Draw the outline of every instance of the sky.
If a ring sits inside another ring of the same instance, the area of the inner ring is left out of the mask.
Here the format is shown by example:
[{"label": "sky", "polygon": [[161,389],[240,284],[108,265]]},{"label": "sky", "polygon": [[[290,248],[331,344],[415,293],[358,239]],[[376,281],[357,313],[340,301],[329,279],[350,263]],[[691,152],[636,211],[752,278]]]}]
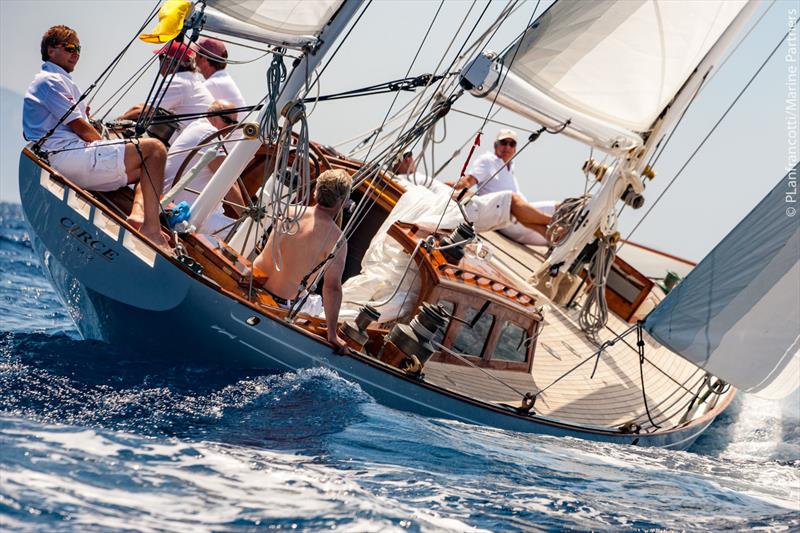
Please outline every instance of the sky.
[{"label": "sky", "polygon": [[[785,175],[790,161],[790,139],[797,139],[797,33],[795,29],[793,50],[786,40],[717,130],[634,234],[632,240],[698,261]],[[0,201],[19,202],[15,157],[22,145],[17,104],[40,65],[39,44],[43,32],[52,25],[65,24],[77,30],[84,51],[73,77],[81,88],[87,88],[130,39],[156,3],[152,0],[81,1],[0,0],[0,155]],[[620,221],[621,234],[627,235],[780,40],[800,11],[792,0],[764,1],[751,24],[766,10],[766,14],[695,101],[658,164],[656,179],[647,186],[645,209],[626,209]],[[440,3],[428,0],[375,0],[327,68],[319,91],[323,94],[352,89],[403,77]],[[516,174],[523,192],[532,200],[559,199],[580,194],[585,184],[581,166],[589,154],[588,148],[564,136],[544,135],[516,158]],[[333,145],[363,133],[381,122],[394,95],[385,95],[318,104],[309,118],[311,139]],[[415,75],[433,71],[472,2],[465,0],[447,0],[410,74]],[[230,59],[252,63],[228,66],[248,102],[258,101],[266,91],[265,74],[268,59],[257,51],[229,46]],[[436,134],[443,139],[436,153],[437,166],[473,135],[481,121],[453,111]],[[154,46],[137,40],[109,81],[97,92],[91,107],[96,110],[115,93],[116,88],[150,57]],[[500,51],[525,27],[537,2],[528,0],[495,35],[488,48]],[[109,115],[114,116],[143,100],[156,71],[152,70]],[[455,104],[455,109],[485,116],[491,103],[466,95]],[[504,110],[495,119],[514,125],[522,138],[538,126]],[[486,4],[478,0],[453,47],[458,49]],[[447,178],[456,177],[467,155],[465,149],[444,172]],[[493,19],[506,2],[491,2],[479,26]],[[484,151],[501,125],[489,124],[485,129]],[[536,13],[541,13],[549,2],[541,2]],[[395,110],[409,98],[402,94]]]}]

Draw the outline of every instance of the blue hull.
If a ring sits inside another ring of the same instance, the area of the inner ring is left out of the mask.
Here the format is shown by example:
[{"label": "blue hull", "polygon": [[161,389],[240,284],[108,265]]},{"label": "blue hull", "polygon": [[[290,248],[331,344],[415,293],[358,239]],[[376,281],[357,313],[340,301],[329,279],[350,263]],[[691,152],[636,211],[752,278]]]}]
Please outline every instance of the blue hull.
[{"label": "blue hull", "polygon": [[228,364],[235,366],[287,371],[313,367],[327,367],[359,385],[377,401],[390,407],[419,414],[509,430],[608,442],[687,449],[714,419],[710,414],[681,428],[651,434],[633,435],[570,425],[536,416],[527,416],[447,391],[414,378],[370,358],[358,356],[338,356],[326,344],[298,328],[260,313],[256,308],[221,291],[210,281],[194,276],[172,260],[157,253],[118,223],[106,208],[76,189],[50,178],[48,169],[23,153],[20,163],[20,191],[24,213],[33,230],[32,240],[47,275],[84,337],[163,357]]}]

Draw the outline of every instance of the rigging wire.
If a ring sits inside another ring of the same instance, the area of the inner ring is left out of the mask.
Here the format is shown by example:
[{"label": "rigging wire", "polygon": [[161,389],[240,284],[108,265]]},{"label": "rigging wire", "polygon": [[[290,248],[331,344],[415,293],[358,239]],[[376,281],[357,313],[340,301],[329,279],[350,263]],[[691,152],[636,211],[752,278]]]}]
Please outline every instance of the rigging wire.
[{"label": "rigging wire", "polygon": [[[442,102],[441,100],[438,108],[434,108],[433,112],[431,112],[426,116],[433,117],[433,119],[430,124],[432,125],[448,111],[454,99],[461,95],[463,92],[457,94],[455,89],[459,86],[457,84],[447,98]],[[334,247],[333,256],[341,245],[341,242],[349,236],[354,228],[357,228],[360,223],[364,218],[371,207],[377,199],[375,195],[371,200],[369,208],[363,209],[363,214],[357,225],[353,223],[358,217],[353,216]],[[453,60],[447,70],[450,71],[453,65],[467,44],[467,42],[475,31],[478,25],[487,11],[489,5],[487,2],[486,6],[479,16]],[[368,179],[368,174],[378,175],[377,174],[379,167],[374,163],[366,166],[369,167],[368,172],[364,172],[364,167],[357,172],[357,175],[362,176],[361,181]],[[290,311],[289,316],[292,317],[296,315],[305,303],[308,293],[300,299],[300,305]],[[408,133],[414,134],[418,132],[424,131],[420,123],[422,118],[418,118],[413,127]],[[455,36],[436,68],[435,67],[434,72],[438,71],[455,39]],[[390,148],[394,147],[395,151],[402,148],[403,144],[399,143],[399,138]],[[455,35],[457,35],[475,4],[474,1],[464,20]],[[357,208],[357,209],[363,207],[368,199],[367,195],[365,195]],[[422,114],[426,110],[433,100],[429,100],[423,108],[421,112]],[[317,275],[316,280],[319,280],[324,272],[325,268],[324,266]],[[390,155],[394,155],[388,149],[383,151],[384,153],[389,152]],[[437,84],[441,87],[444,81],[444,79]],[[313,282],[312,287],[316,286],[316,281]],[[385,121],[388,117],[388,112],[384,120]],[[384,189],[388,184],[388,183],[384,184]],[[305,288],[301,286],[301,292]],[[367,152],[367,159],[369,155],[369,151]],[[408,118],[405,123],[408,124]]]},{"label": "rigging wire", "polygon": [[97,88],[97,92],[87,102],[87,107],[92,104],[96,96],[108,80],[118,64],[127,48],[135,41],[136,36],[138,36],[155,16],[158,11],[160,2],[157,2],[144,22],[127,47],[123,50],[122,54],[118,55],[116,59],[112,61],[113,67],[106,71],[98,80],[100,82]]},{"label": "rigging wire", "polygon": [[[451,63],[447,70],[450,71],[464,49],[468,41],[477,28],[478,25],[487,11],[489,5],[488,2],[486,6],[483,10],[468,34],[464,42]],[[456,84],[448,97],[442,102],[442,99],[439,99],[441,106],[445,113],[449,110],[453,100],[462,94],[456,95],[456,88],[459,86]],[[426,128],[422,128],[420,123],[422,114],[428,107],[432,101],[432,98],[425,105],[420,113],[420,116],[415,123],[413,128],[408,133],[414,133],[420,131],[425,131]],[[341,244],[342,239],[346,239],[350,233],[351,225],[356,219],[355,215],[350,221],[344,231],[340,240],[339,240],[334,248],[334,253]],[[436,68],[435,67],[434,72],[438,71],[444,61],[444,59],[455,41],[455,35]],[[437,112],[435,110],[427,115],[429,117],[434,117],[434,119],[431,123],[431,125],[443,115],[441,112]],[[473,4],[459,27],[459,29],[456,33],[457,36],[466,21],[474,6],[475,2]],[[396,152],[398,148],[400,149],[408,144],[400,143],[399,138],[390,148],[395,147]],[[307,296],[301,300],[299,309],[290,311],[290,316],[295,316],[296,314],[305,302]],[[366,214],[374,203],[377,198],[377,194],[372,200],[370,207],[364,209],[364,213],[361,219],[362,221]],[[367,179],[366,172],[361,172],[365,169],[363,167],[356,173],[364,176],[363,179]],[[378,166],[373,164],[374,170],[370,169],[373,174],[377,174]],[[317,276],[318,281],[324,272],[324,266],[322,270]],[[360,203],[363,204],[365,199],[367,199],[367,195],[365,195]],[[395,156],[388,148],[384,153],[388,151],[390,155]],[[408,122],[408,118],[403,127],[404,130]],[[441,87],[444,80],[439,82],[439,87]],[[411,116],[416,109],[416,103],[414,109],[409,117]],[[388,118],[388,112],[384,120],[384,121]],[[358,227],[360,222],[353,227]],[[374,140],[370,149],[374,146]],[[384,189],[388,184],[388,183],[384,184]],[[367,159],[369,155],[369,150],[367,153]],[[417,102],[421,101],[421,97]],[[362,208],[362,205],[357,206]],[[443,211],[442,218],[444,215]]]},{"label": "rigging wire", "polygon": [[371,5],[372,0],[369,0],[365,6],[364,6],[356,19],[350,26],[347,32],[339,42],[336,48],[329,56],[324,66],[318,72],[315,80],[311,84],[307,84],[305,93],[303,94],[303,98],[305,98],[313,85],[321,76],[336,56],[344,43],[346,42],[352,32],[358,24],[363,16]]},{"label": "rigging wire", "polygon": [[[105,121],[109,114],[138,82],[144,75],[149,67],[158,59],[156,55],[152,55],[137,71],[122,84],[118,90],[110,95],[108,99],[101,104],[97,110],[98,114],[114,97],[118,97],[114,102],[102,116],[99,120]],[[123,92],[121,89],[128,86]]]},{"label": "rigging wire", "polygon": [[630,232],[617,250],[622,248],[644,221],[686,168],[727,116],[776,52],[784,41],[793,30],[800,19],[799,17],[779,41],[746,84],[737,95],[721,116],[684,163],[675,175]]}]

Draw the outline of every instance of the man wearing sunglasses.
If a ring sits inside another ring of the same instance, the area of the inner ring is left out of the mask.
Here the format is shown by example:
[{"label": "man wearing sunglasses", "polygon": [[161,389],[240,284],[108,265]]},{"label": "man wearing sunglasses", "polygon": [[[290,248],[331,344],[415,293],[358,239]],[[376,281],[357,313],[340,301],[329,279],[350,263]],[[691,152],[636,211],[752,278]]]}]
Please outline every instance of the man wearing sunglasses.
[{"label": "man wearing sunglasses", "polygon": [[516,153],[517,143],[517,135],[513,130],[503,129],[498,132],[492,152],[486,152],[474,160],[465,176],[460,179],[456,185],[456,191],[466,188],[477,186],[476,194],[480,196],[491,195],[494,202],[504,202],[508,204],[508,210],[517,221],[497,231],[522,244],[547,245],[546,228],[550,221],[554,206],[554,202],[529,203],[521,191],[514,173],[513,157]]},{"label": "man wearing sunglasses", "polygon": [[37,74],[26,92],[23,105],[23,134],[27,141],[40,141],[53,129],[52,134],[42,142],[40,148],[45,152],[50,163],[58,172],[84,189],[95,191],[112,191],[136,182],[133,210],[127,220],[156,245],[165,249],[169,246],[160,231],[158,197],[154,184],[162,184],[166,152],[162,144],[154,139],[139,140],[139,150],[130,143],[114,139],[105,141],[89,122],[88,111],[84,103],[76,105],[82,94],[71,76],[80,58],[81,48],[76,31],[60,24],[47,30],[41,41],[42,70]]},{"label": "man wearing sunglasses", "polygon": [[[192,150],[202,144],[220,130],[237,123],[230,113],[226,115],[225,111],[237,108],[234,104],[226,100],[215,100],[207,110],[209,116],[195,120],[182,130],[169,149],[166,166],[164,188],[165,193],[171,188],[179,170]],[[203,156],[209,150],[217,151],[217,155],[205,168],[201,169],[192,181],[187,187],[193,191],[202,190],[222,163],[227,153],[224,145],[211,145],[198,150],[194,157],[184,166],[183,175],[187,173]],[[225,215],[221,204],[198,231],[202,233],[212,233],[232,224],[233,220]],[[224,199],[236,205],[244,205],[244,198],[237,184],[234,185]],[[184,190],[175,197],[175,203],[185,201],[191,205],[197,199],[197,194]],[[212,139],[218,141],[220,137]]]}]

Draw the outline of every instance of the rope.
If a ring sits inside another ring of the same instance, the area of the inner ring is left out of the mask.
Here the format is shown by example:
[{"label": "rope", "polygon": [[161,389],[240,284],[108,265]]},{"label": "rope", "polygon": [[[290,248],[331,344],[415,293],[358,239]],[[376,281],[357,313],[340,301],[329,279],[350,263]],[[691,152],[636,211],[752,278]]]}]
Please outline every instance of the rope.
[{"label": "rope", "polygon": [[286,80],[287,75],[287,71],[281,55],[275,54],[266,74],[267,82],[267,98],[266,109],[262,115],[260,126],[260,137],[263,144],[271,144],[276,141],[278,136],[279,124],[279,118],[277,104],[280,95],[282,82]]},{"label": "rope", "polygon": [[610,241],[609,237],[605,236],[597,239],[598,248],[589,271],[589,277],[593,285],[585,300],[578,318],[578,323],[582,331],[595,340],[598,332],[604,327],[608,320],[608,307],[605,292],[608,276],[611,270],[616,254],[615,246]]},{"label": "rope", "polygon": [[644,354],[644,347],[645,345],[642,332],[643,328],[643,323],[639,321],[636,328],[637,334],[637,345],[639,353],[639,366],[641,385],[642,397],[648,419],[654,428],[658,429],[660,426],[653,421],[649,408],[646,395],[644,378],[643,374]]},{"label": "rope", "polygon": [[[299,228],[299,222],[307,210],[311,197],[311,183],[308,163],[310,147],[307,121],[304,104],[296,104],[289,112],[277,141],[278,149],[274,174],[275,186],[271,192],[270,203],[273,237],[272,242],[273,262],[279,272],[283,266],[280,251],[280,240],[283,235],[295,233]],[[295,148],[295,158],[289,166],[289,156],[292,149],[292,134],[293,125],[299,122],[300,126]]]}]

